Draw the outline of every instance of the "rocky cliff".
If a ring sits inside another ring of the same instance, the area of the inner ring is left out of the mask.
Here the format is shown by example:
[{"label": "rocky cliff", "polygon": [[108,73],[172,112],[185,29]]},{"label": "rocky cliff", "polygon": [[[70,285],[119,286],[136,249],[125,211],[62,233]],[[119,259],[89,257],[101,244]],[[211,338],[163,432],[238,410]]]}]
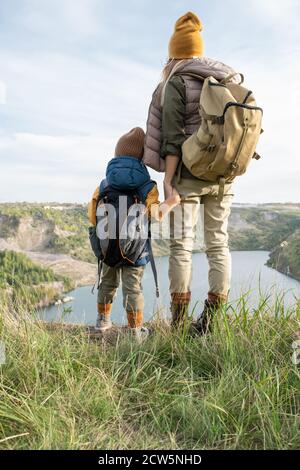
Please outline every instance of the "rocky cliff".
[{"label": "rocky cliff", "polygon": [[[19,203],[15,204],[0,204],[0,250],[8,249],[26,253],[31,259],[48,268],[52,268],[57,274],[70,277],[74,280],[76,285],[90,284],[94,282],[96,275],[95,259],[90,249],[87,232],[88,228],[87,207],[83,204],[36,204]],[[300,261],[299,241],[300,225],[300,204],[264,204],[260,205],[242,204],[235,204],[232,209],[229,223],[230,245],[232,250],[266,250],[271,252],[269,265],[287,274],[299,279]],[[168,240],[153,240],[153,250],[156,255],[166,255],[170,252]],[[195,251],[200,251],[203,247],[202,236],[198,233]],[[201,233],[201,224],[197,229]]]}]

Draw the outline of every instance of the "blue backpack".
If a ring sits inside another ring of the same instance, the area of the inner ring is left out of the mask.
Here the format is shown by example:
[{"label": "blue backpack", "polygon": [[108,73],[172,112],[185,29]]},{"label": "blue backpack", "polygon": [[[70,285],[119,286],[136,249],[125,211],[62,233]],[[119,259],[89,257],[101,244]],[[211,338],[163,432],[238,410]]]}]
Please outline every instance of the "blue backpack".
[{"label": "blue backpack", "polygon": [[111,267],[117,267],[125,265],[130,266],[141,266],[146,264],[150,261],[156,288],[156,296],[159,297],[158,278],[151,245],[151,235],[147,212],[145,212],[140,190],[120,190],[107,185],[105,189],[101,188],[97,209],[97,227],[89,227],[89,236],[92,249],[98,260],[98,274],[100,279],[103,263]]}]

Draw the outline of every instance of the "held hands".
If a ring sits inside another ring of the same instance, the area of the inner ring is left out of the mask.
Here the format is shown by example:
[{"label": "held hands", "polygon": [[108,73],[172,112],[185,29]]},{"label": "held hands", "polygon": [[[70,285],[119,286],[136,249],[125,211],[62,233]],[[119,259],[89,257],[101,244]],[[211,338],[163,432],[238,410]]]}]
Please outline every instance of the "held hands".
[{"label": "held hands", "polygon": [[180,197],[178,192],[172,185],[171,181],[164,179],[163,186],[164,184],[164,192],[165,200],[174,197],[178,200],[178,204],[180,201]]},{"label": "held hands", "polygon": [[165,179],[164,181],[164,187],[165,201],[163,201],[160,205],[159,203],[157,214],[155,215],[155,219],[160,221],[161,220],[175,207],[180,203],[181,199],[179,194],[177,190],[173,187],[171,183],[168,183]]}]

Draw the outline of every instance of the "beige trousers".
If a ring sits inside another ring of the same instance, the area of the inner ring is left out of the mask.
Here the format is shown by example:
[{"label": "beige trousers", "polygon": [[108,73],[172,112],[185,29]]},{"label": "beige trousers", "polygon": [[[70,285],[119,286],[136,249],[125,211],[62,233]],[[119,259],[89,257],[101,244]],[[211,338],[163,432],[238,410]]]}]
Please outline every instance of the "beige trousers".
[{"label": "beige trousers", "polygon": [[134,267],[130,266],[125,266],[113,268],[103,264],[102,276],[98,292],[98,304],[109,304],[113,302],[118,288],[122,280],[123,301],[123,305],[126,311],[136,312],[138,311],[142,311],[144,307],[144,298],[141,283],[145,267],[145,266]]},{"label": "beige trousers", "polygon": [[[202,210],[205,251],[208,260],[209,268],[208,278],[209,282],[209,294],[226,299],[230,288],[231,270],[231,257],[228,245],[228,221],[233,197],[232,184],[226,184],[223,200],[218,199],[219,185],[188,179],[181,179],[173,182],[182,199],[182,203],[177,207],[177,211],[182,211],[182,204],[189,208],[187,217],[182,225],[182,237],[176,238],[171,230],[169,269],[170,292],[173,296],[178,293],[180,299],[180,294],[189,293],[191,288],[192,268],[192,254],[196,229],[200,211],[200,204]],[[197,266],[194,267],[197,272]]]}]

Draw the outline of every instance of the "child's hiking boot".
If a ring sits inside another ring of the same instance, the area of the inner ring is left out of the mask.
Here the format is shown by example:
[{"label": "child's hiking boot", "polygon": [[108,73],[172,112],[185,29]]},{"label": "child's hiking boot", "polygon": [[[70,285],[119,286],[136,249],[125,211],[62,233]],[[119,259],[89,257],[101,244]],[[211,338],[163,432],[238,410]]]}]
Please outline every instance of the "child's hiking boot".
[{"label": "child's hiking boot", "polygon": [[137,310],[135,311],[127,311],[127,318],[128,322],[129,332],[132,338],[133,338],[140,344],[142,343],[148,338],[149,334],[149,329],[143,326],[142,327],[143,321],[143,311],[141,310]]},{"label": "child's hiking boot", "polygon": [[96,322],[96,329],[100,330],[101,331],[105,331],[111,328],[112,327],[112,323],[110,319],[110,315],[112,307],[112,303],[103,304],[99,303],[98,303],[98,314]]},{"label": "child's hiking boot", "polygon": [[98,314],[96,322],[96,329],[100,331],[105,331],[111,328],[112,327],[112,323],[109,316],[102,314]]},{"label": "child's hiking boot", "polygon": [[127,311],[127,317],[128,325],[130,329],[141,328],[143,323],[143,311],[141,310],[136,310],[134,311]]},{"label": "child's hiking boot", "polygon": [[135,328],[130,328],[130,330],[129,330],[132,336],[137,342],[137,343],[142,344],[149,336],[150,332],[148,328],[144,327],[139,327]]}]

